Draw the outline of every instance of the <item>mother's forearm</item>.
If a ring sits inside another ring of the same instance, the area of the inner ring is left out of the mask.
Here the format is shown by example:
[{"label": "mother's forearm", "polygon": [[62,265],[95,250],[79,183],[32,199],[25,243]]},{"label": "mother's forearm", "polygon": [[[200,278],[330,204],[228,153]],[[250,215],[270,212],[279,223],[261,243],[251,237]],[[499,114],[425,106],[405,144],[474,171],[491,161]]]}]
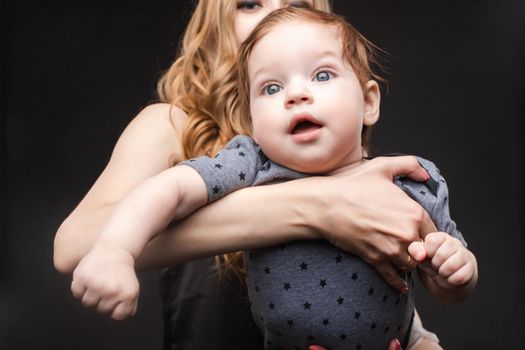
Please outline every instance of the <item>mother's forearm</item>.
[{"label": "mother's forearm", "polygon": [[198,258],[242,250],[269,246],[292,240],[321,238],[313,229],[307,214],[309,210],[316,210],[310,193],[299,190],[308,184],[302,180],[297,180],[286,183],[248,188],[234,192],[220,200],[204,207],[187,218],[174,223],[160,235],[150,242],[137,262],[138,269],[146,269],[177,264]]}]

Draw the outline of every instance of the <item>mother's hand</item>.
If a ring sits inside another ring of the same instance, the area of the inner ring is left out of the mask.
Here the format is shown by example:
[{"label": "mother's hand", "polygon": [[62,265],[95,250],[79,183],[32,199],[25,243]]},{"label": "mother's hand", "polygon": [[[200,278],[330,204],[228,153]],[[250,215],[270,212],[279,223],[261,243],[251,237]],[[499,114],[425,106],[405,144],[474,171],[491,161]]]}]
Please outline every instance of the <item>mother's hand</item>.
[{"label": "mother's hand", "polygon": [[[393,339],[390,343],[387,350],[402,350],[399,340],[395,339]],[[312,345],[310,346],[309,346],[308,350],[326,350],[326,349],[320,346],[316,345]]]},{"label": "mother's hand", "polygon": [[357,255],[375,268],[395,290],[405,290],[406,285],[397,272],[396,266],[405,269],[415,268],[415,264],[408,255],[408,245],[430,232],[436,231],[435,226],[426,212],[420,205],[410,198],[392,181],[396,176],[406,176],[416,181],[426,181],[429,177],[428,173],[420,166],[415,157],[408,156],[381,157],[371,160],[356,168],[331,176],[303,179],[311,182],[312,187],[321,191],[318,196],[319,213],[312,220],[317,220],[314,224],[321,232],[323,237],[339,248]]}]

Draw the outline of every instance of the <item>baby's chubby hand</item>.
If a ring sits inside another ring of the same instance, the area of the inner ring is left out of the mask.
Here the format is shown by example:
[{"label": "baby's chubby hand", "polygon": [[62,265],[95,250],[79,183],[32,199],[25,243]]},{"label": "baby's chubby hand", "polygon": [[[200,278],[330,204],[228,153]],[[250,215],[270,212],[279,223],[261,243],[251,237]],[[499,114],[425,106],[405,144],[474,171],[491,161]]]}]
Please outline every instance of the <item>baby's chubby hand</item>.
[{"label": "baby's chubby hand", "polygon": [[137,304],[139,293],[139,285],[134,268],[134,260],[132,256],[129,252],[115,248],[96,245],[80,262],[73,273],[73,280],[71,285],[71,289],[74,296],[82,301],[84,306],[96,308],[99,313],[109,313],[114,320],[122,320],[135,314],[137,308]]},{"label": "baby's chubby hand", "polygon": [[475,285],[477,281],[477,263],[473,254],[457,239],[444,232],[435,232],[427,234],[423,241],[417,241],[410,244],[408,248],[410,256],[418,262],[418,267],[439,286],[446,289],[453,287],[458,288],[468,287],[470,285]]}]

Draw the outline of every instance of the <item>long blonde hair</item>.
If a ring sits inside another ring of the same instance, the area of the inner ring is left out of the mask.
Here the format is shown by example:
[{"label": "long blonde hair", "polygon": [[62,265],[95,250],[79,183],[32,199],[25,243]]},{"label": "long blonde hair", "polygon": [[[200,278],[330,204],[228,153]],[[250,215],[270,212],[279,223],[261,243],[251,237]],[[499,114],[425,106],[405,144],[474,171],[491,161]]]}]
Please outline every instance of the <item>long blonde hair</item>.
[{"label": "long blonde hair", "polygon": [[[250,121],[236,113],[238,102],[235,91],[237,87],[236,74],[236,56],[238,47],[234,31],[234,21],[237,4],[237,0],[199,0],[184,34],[177,58],[160,79],[157,85],[157,91],[160,101],[181,108],[187,115],[187,122],[182,138],[184,157],[189,158],[204,155],[214,156],[234,135],[248,133],[250,129]],[[222,260],[227,268],[232,267],[239,272],[242,265],[242,252],[222,255]],[[313,7],[319,10],[330,12],[330,0],[314,0]],[[216,257],[219,268],[221,259]]]}]

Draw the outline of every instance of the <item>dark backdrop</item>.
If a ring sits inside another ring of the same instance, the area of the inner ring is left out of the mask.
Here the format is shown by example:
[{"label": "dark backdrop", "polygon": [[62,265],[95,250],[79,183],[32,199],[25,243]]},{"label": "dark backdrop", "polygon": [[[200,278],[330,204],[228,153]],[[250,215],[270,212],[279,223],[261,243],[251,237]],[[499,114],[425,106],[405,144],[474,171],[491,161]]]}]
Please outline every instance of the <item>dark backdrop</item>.
[{"label": "dark backdrop", "polygon": [[[139,312],[133,319],[122,322],[111,321],[83,308],[69,293],[70,278],[56,273],[52,266],[52,246],[54,234],[61,221],[74,207],[102,170],[119,135],[133,116],[154,99],[155,82],[176,51],[179,34],[191,12],[185,1],[39,1],[1,2],[3,45],[7,54],[1,56],[1,163],[0,179],[2,234],[0,248],[0,349],[160,349],[162,333],[161,310],[157,287],[157,272],[141,273],[142,289]],[[417,304],[428,327],[437,332],[446,349],[518,349],[524,329],[523,304],[524,272],[522,214],[523,145],[520,136],[521,116],[524,111],[524,38],[525,8],[521,0],[413,1],[340,1],[335,1],[336,11],[345,14],[365,36],[388,52],[389,87],[383,90],[382,116],[375,137],[376,151],[414,153],[434,160],[448,179],[451,192],[451,211],[479,260],[480,278],[476,293],[463,304],[442,306],[432,301],[424,291],[418,291]]]}]

